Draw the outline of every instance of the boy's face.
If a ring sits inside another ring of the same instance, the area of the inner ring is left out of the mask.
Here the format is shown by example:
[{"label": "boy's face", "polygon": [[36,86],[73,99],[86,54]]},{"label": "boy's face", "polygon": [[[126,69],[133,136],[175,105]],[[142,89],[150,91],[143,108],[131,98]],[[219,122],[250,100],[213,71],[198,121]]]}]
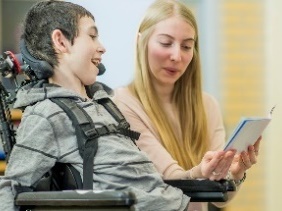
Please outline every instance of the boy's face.
[{"label": "boy's face", "polygon": [[89,85],[94,83],[96,81],[96,77],[99,71],[97,67],[101,61],[101,57],[104,52],[105,54],[105,49],[98,39],[98,31],[95,24],[94,20],[88,17],[82,17],[79,22],[79,31],[78,35],[74,40],[74,44],[70,47],[69,52],[68,63],[68,67],[74,75],[77,78],[85,85]]}]

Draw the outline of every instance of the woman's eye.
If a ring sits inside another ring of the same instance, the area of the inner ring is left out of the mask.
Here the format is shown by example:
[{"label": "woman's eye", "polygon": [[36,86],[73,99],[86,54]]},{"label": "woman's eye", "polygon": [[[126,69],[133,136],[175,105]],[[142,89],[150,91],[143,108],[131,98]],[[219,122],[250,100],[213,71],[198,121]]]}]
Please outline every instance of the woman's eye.
[{"label": "woman's eye", "polygon": [[184,46],[186,45],[182,46],[183,49],[188,50],[192,49],[192,47],[188,46]]},{"label": "woman's eye", "polygon": [[167,47],[171,46],[171,43],[162,43],[161,41],[161,45],[165,47]]}]

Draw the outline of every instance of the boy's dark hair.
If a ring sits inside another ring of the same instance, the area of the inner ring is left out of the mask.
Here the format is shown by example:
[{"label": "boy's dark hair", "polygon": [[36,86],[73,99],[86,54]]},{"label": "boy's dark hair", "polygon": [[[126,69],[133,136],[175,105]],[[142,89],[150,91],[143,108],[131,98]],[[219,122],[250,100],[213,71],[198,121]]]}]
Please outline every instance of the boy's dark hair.
[{"label": "boy's dark hair", "polygon": [[66,38],[70,40],[73,45],[74,38],[78,36],[79,31],[78,24],[79,20],[83,17],[89,17],[95,20],[93,15],[87,10],[81,6],[70,2],[61,1],[57,0],[51,0],[49,1],[44,1],[37,3],[31,8],[27,14],[25,19],[23,32],[22,39],[24,39],[27,48],[31,55],[36,59],[43,60],[47,62],[53,67],[58,64],[58,59],[55,51],[53,45],[51,38],[51,33],[56,29],[60,29]]}]

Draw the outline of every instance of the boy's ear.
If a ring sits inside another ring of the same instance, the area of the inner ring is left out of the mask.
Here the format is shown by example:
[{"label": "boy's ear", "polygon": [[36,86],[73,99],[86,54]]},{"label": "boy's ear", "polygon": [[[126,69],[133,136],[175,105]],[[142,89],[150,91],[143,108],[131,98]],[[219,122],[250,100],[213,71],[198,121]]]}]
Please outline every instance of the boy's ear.
[{"label": "boy's ear", "polygon": [[64,53],[65,52],[67,52],[69,44],[70,44],[70,42],[64,35],[61,30],[57,29],[55,29],[52,33],[51,37],[52,37],[53,44],[56,51]]}]

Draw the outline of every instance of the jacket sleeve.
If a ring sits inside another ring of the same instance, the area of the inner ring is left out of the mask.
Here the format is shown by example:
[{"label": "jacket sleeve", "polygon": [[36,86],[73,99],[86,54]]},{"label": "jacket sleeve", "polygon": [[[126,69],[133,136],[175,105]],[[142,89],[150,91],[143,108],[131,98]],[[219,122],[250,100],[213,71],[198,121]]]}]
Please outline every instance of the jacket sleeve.
[{"label": "jacket sleeve", "polygon": [[17,132],[16,144],[13,148],[3,177],[0,177],[0,192],[1,210],[16,210],[18,209],[14,204],[14,199],[16,195],[15,186],[32,186],[47,172],[53,167],[58,156],[59,149],[57,143],[51,123],[45,118],[40,115],[30,114],[30,115],[23,117]]}]

